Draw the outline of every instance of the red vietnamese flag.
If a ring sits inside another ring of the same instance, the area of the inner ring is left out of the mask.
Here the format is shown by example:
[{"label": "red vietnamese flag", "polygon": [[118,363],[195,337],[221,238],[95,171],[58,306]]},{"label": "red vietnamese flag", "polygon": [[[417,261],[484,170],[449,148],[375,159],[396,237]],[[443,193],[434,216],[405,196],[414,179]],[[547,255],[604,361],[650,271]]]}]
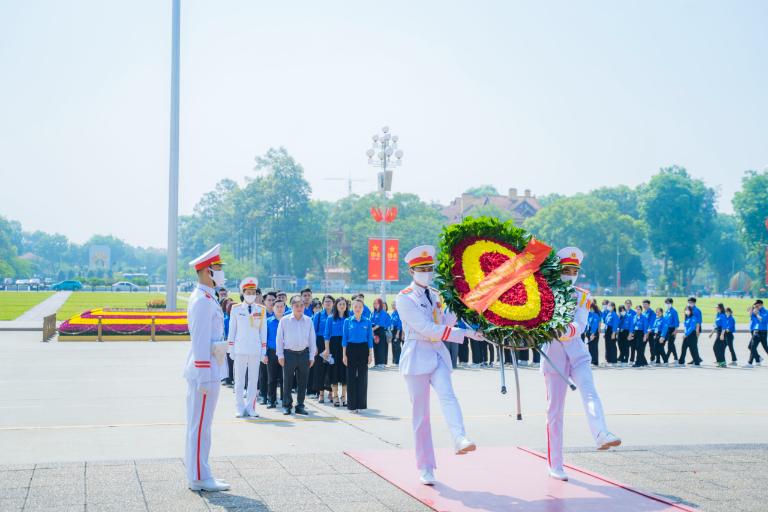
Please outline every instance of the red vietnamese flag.
[{"label": "red vietnamese flag", "polygon": [[399,281],[399,239],[387,239],[385,245],[386,249],[385,280],[390,281]]},{"label": "red vietnamese flag", "polygon": [[380,239],[368,239],[368,280],[373,281],[379,281],[382,279],[381,272],[382,245]]}]

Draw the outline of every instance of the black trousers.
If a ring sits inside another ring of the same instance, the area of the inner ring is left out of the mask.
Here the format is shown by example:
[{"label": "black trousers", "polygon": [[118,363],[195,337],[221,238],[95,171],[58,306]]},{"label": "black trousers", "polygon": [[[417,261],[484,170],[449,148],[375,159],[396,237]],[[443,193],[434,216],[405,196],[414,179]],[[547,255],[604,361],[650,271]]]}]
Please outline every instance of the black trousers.
[{"label": "black trousers", "polygon": [[309,349],[305,349],[301,351],[296,351],[284,350],[285,364],[283,368],[283,407],[288,408],[292,407],[292,399],[291,390],[294,373],[296,373],[297,383],[297,406],[303,406],[306,394],[307,384],[309,373]]},{"label": "black trousers", "polygon": [[[378,365],[382,364],[386,365],[388,357],[388,346],[386,334],[386,330],[382,327],[377,327],[373,329],[374,341],[374,364]],[[377,344],[375,336],[378,336],[379,340]],[[349,352],[349,346],[347,348]]]},{"label": "black trousers", "polygon": [[758,348],[760,344],[768,355],[768,331],[757,331],[757,330],[753,332],[750,353],[750,364],[754,361],[758,361],[762,360],[758,354]]},{"label": "black trousers", "polygon": [[318,393],[322,390],[330,390],[330,385],[327,383],[328,371],[329,366],[321,356],[325,349],[325,342],[323,336],[316,336],[316,344],[317,352],[314,360],[314,364],[310,370],[310,377],[311,381],[309,387],[309,393]]},{"label": "black trousers", "polygon": [[645,347],[647,343],[644,339],[644,332],[640,330],[636,330],[633,334],[634,334],[633,342],[635,349],[636,353],[636,357],[634,366],[638,367],[643,366],[647,366],[648,362],[645,356]]},{"label": "black trousers", "polygon": [[280,386],[282,398],[282,369],[279,364],[275,349],[267,348],[267,355],[268,359],[266,375],[267,373],[267,401],[273,404],[276,403],[277,397],[277,390]]},{"label": "black trousers", "polygon": [[612,327],[606,327],[605,334],[605,342],[606,348],[605,353],[606,361],[609,363],[617,363],[617,344],[613,337],[614,332]]},{"label": "black trousers", "polygon": [[679,364],[684,364],[685,360],[686,352],[690,349],[692,360],[693,358],[693,364],[699,365],[702,361],[699,355],[698,346],[698,336],[696,332],[694,332],[684,337],[679,360]]},{"label": "black trousers", "polygon": [[[599,356],[598,347],[600,335],[599,331],[591,334],[588,338],[588,347],[591,358],[591,363],[594,367],[599,365]],[[591,338],[594,336],[594,339]]]},{"label": "black trousers", "polygon": [[665,363],[668,362],[670,354],[674,354],[674,360],[678,360],[678,355],[675,344],[676,338],[676,328],[672,327],[667,330],[666,336],[666,345],[667,343],[666,351],[664,354],[663,359]]},{"label": "black trousers", "polygon": [[485,346],[488,342],[476,340],[471,340],[470,342],[472,357],[472,364],[478,364],[483,363],[487,355],[487,350]]},{"label": "black trousers", "polygon": [[618,334],[618,344],[619,354],[618,358],[619,362],[626,363],[628,362],[629,354],[629,342],[628,338],[629,334],[629,331],[621,329]]},{"label": "black trousers", "polygon": [[346,384],[347,374],[346,367],[343,363],[343,359],[342,336],[334,336],[330,338],[330,351],[333,358],[334,362],[330,370],[329,380],[331,384]]},{"label": "black trousers", "polygon": [[717,363],[725,363],[725,351],[727,346],[725,341],[721,339],[722,333],[722,329],[715,329],[715,339],[713,345],[713,350],[715,357]]},{"label": "black trousers", "polygon": [[469,363],[469,338],[465,337],[463,343],[459,345],[458,350],[458,359],[459,363]]},{"label": "black trousers", "polygon": [[650,345],[651,361],[655,363],[661,363],[663,356],[663,346],[661,342],[661,335],[653,332],[649,335]]},{"label": "black trousers", "polygon": [[259,398],[266,400],[267,399],[268,381],[268,372],[267,365],[262,362],[260,362],[258,381]]},{"label": "black trousers", "polygon": [[224,379],[226,384],[234,384],[234,370],[233,368],[234,362],[233,358],[234,354],[228,354],[227,357],[228,374],[227,378]]},{"label": "black trousers", "polygon": [[367,409],[368,362],[369,349],[367,343],[348,343],[346,348],[347,358],[347,406],[349,410]]},{"label": "black trousers", "polygon": [[728,348],[730,352],[732,362],[736,362],[737,358],[734,347],[734,333],[728,331],[725,336],[725,341]]},{"label": "black trousers", "polygon": [[402,342],[403,330],[393,330],[392,335],[392,340],[391,344],[392,346],[393,364],[399,364],[400,357],[402,350]]}]

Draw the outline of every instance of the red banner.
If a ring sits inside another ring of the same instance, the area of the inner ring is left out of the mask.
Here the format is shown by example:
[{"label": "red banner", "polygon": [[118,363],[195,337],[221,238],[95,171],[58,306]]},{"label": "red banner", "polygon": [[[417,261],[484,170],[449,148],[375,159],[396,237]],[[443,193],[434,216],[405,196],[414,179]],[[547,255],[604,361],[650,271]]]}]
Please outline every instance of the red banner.
[{"label": "red banner", "polygon": [[388,281],[399,281],[399,239],[388,239],[385,244],[386,250],[386,258],[385,279]]},{"label": "red banner", "polygon": [[368,239],[368,280],[373,281],[379,281],[383,278],[381,274],[382,268],[382,245],[380,239]]}]

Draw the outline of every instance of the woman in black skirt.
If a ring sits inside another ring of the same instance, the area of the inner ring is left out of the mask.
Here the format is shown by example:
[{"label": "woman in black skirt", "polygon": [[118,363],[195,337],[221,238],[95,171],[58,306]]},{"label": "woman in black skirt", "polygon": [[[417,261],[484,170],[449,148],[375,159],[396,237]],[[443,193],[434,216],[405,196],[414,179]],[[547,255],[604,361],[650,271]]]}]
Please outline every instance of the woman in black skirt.
[{"label": "woman in black skirt", "polygon": [[346,366],[343,363],[343,350],[342,346],[343,328],[344,322],[348,316],[348,303],[345,298],[341,297],[336,299],[333,306],[331,315],[326,322],[324,336],[325,343],[329,345],[331,365],[328,374],[328,380],[331,386],[331,399],[335,407],[339,407],[341,404],[346,405],[347,388],[346,390],[347,376]]},{"label": "woman in black skirt", "polygon": [[[330,354],[330,340],[325,340],[326,323],[332,314],[334,299],[331,295],[324,295],[322,303],[322,309],[314,314],[313,319],[313,323],[316,335],[316,345],[317,351],[313,366],[314,371],[313,376],[312,390],[317,394],[317,399],[319,403],[324,403],[326,391],[331,391],[329,380],[330,366],[329,362]],[[332,395],[330,399],[332,402]]]},{"label": "woman in black skirt", "polygon": [[373,360],[373,336],[371,320],[362,316],[364,304],[359,297],[352,302],[353,316],[346,319],[344,323],[342,343],[343,351],[343,361],[347,368],[348,398],[348,409],[353,413],[357,413],[361,409],[367,409],[367,392],[368,366]]}]

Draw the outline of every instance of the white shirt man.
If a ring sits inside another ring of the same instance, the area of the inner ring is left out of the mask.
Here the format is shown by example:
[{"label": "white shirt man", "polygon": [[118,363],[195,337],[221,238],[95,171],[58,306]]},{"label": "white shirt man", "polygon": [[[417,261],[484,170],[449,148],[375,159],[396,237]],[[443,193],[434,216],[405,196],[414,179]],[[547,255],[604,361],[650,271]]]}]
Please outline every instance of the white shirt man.
[{"label": "white shirt man", "polygon": [[[260,365],[262,361],[266,362],[267,322],[267,312],[265,307],[256,303],[258,283],[255,277],[247,277],[239,284],[244,302],[232,307],[230,314],[228,336],[234,358],[234,372],[235,380],[234,389],[236,412],[236,417],[259,417],[255,411]],[[247,398],[244,401],[244,393],[246,374],[248,379]]]},{"label": "white shirt man", "polygon": [[404,344],[400,358],[399,368],[406,381],[412,405],[412,424],[414,432],[416,459],[421,481],[426,485],[433,485],[435,481],[433,472],[436,464],[431,434],[429,394],[430,384],[439,397],[445,419],[452,434],[456,453],[464,454],[476,449],[476,445],[466,438],[461,409],[453,390],[450,376],[452,369],[450,355],[443,342],[462,343],[465,336],[475,339],[484,339],[479,332],[453,327],[456,315],[443,313],[440,298],[436,290],[429,287],[433,279],[435,260],[435,248],[431,246],[420,246],[411,250],[405,258],[414,279],[411,285],[400,292],[396,299],[396,308],[403,323]]},{"label": "white shirt man", "polygon": [[285,415],[291,414],[292,402],[291,388],[294,372],[297,372],[297,404],[295,410],[296,414],[307,415],[304,405],[309,369],[312,367],[317,350],[316,343],[316,336],[312,319],[305,315],[300,296],[293,296],[291,300],[292,313],[281,318],[278,325],[276,337],[276,353],[279,363],[283,368],[283,406]]}]

